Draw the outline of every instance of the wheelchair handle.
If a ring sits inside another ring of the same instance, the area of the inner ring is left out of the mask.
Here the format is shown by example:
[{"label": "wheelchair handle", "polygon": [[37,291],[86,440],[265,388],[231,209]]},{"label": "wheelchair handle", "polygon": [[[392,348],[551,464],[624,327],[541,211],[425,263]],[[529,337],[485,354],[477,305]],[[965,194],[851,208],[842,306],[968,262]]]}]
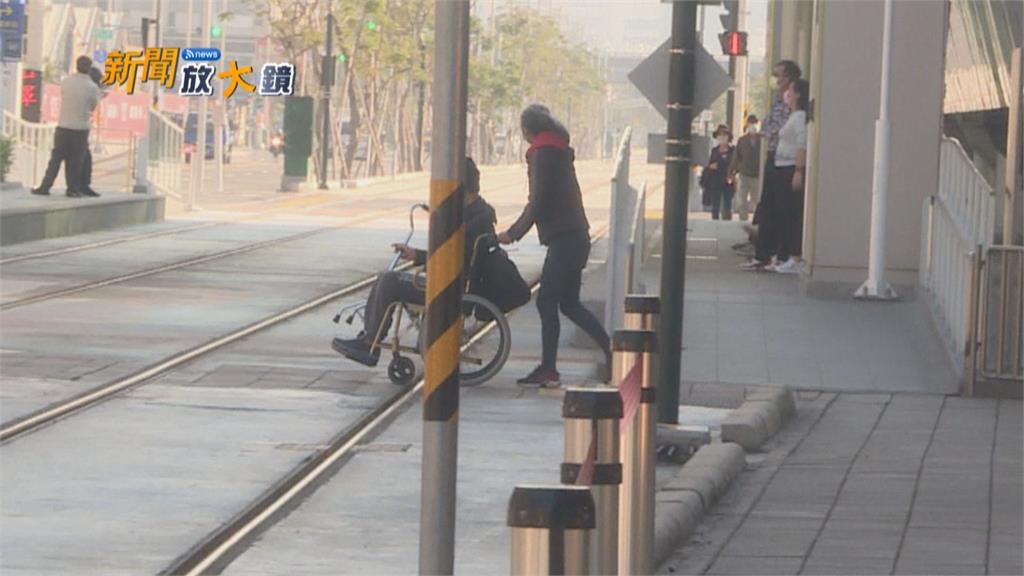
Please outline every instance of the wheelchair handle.
[{"label": "wheelchair handle", "polygon": [[[409,217],[409,224],[410,229],[403,244],[408,245],[412,238],[415,232],[415,213],[417,209],[421,209],[424,211],[429,213],[429,205],[422,203],[417,203],[410,206]],[[388,269],[390,272],[396,269],[401,259],[401,253],[396,253]]]}]

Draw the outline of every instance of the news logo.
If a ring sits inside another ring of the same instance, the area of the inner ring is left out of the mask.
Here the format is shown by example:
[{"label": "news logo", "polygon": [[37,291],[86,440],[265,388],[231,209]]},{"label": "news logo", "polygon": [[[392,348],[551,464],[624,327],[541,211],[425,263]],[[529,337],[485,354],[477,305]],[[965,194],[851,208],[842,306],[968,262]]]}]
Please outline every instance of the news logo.
[{"label": "news logo", "polygon": [[248,81],[246,76],[255,72],[252,66],[239,67],[236,60],[230,61],[224,70],[218,74],[215,63],[221,60],[222,54],[217,48],[151,48],[141,51],[112,51],[107,55],[102,83],[108,85],[115,85],[124,89],[127,94],[134,94],[140,72],[142,83],[156,81],[168,89],[173,89],[178,72],[179,61],[185,62],[181,68],[181,83],[177,92],[184,96],[212,96],[214,92],[213,79],[221,79],[226,85],[223,90],[224,99],[229,98],[240,88],[251,93],[258,92],[262,96],[286,96],[294,93],[295,79],[295,66],[290,63],[265,63],[260,70],[258,86]]}]

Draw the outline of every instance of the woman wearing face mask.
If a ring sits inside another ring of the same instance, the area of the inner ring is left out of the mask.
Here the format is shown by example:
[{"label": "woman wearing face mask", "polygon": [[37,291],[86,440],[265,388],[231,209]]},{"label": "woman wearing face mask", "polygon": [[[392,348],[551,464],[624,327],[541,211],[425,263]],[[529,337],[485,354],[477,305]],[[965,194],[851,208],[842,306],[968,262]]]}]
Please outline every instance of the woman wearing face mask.
[{"label": "woman wearing face mask", "polygon": [[701,183],[704,188],[704,203],[711,206],[712,220],[718,220],[720,215],[723,220],[731,220],[732,212],[732,202],[735,191],[733,177],[728,173],[736,149],[731,145],[732,135],[727,125],[721,123],[712,135],[716,138],[717,145],[712,149],[708,165],[701,176]]},{"label": "woman wearing face mask", "polygon": [[775,187],[776,192],[775,213],[779,228],[780,247],[778,260],[779,264],[774,267],[775,272],[785,274],[801,274],[805,270],[802,255],[803,210],[804,202],[804,177],[807,147],[807,120],[806,111],[809,99],[809,83],[802,79],[792,82],[783,97],[792,112],[779,133],[779,141],[774,160],[776,170],[769,185]]}]

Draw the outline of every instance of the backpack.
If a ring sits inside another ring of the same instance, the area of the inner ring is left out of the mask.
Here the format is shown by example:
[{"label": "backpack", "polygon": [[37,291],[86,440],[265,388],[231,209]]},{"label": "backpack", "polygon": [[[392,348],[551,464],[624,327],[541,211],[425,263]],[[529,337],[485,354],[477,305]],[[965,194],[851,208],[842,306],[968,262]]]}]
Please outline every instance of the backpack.
[{"label": "backpack", "polygon": [[[506,251],[499,246],[493,245],[489,247],[479,263],[478,271],[470,287],[470,291],[492,302],[501,310],[506,313],[511,311],[529,302],[531,295],[530,287],[523,278],[514,262],[510,259]],[[485,310],[476,310],[478,320],[485,321],[489,319],[482,318],[480,314],[486,314]]]}]

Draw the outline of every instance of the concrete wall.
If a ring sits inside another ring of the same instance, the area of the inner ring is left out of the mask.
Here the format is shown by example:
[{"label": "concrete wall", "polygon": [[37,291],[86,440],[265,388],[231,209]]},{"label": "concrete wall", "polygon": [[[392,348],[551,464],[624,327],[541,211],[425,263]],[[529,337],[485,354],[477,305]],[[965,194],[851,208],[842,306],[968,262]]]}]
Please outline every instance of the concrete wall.
[{"label": "concrete wall", "polygon": [[[883,5],[882,1],[830,0],[819,5],[822,10],[821,45],[820,92],[812,97],[817,100],[816,118],[820,131],[816,156],[809,160],[818,166],[817,188],[809,193],[807,220],[814,246],[804,251],[813,255],[813,279],[827,281],[863,281],[868,260],[873,157],[874,122],[878,118],[883,28]],[[941,133],[946,15],[946,2],[895,1],[893,16],[893,50],[890,111],[893,121],[888,220],[888,269],[910,272],[918,267],[921,239],[922,201],[937,190],[939,140]],[[913,280],[911,274],[893,274],[893,281]]]}]

